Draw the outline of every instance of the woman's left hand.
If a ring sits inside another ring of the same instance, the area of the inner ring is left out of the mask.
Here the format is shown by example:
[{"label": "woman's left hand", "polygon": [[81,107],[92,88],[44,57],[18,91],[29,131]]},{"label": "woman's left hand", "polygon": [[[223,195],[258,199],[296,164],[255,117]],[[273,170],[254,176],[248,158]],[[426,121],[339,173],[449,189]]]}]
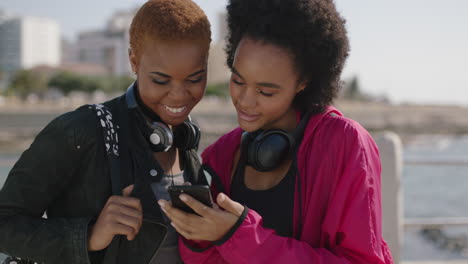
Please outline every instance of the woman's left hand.
[{"label": "woman's left hand", "polygon": [[[175,228],[178,233],[187,239],[192,240],[196,240],[215,241],[220,239],[232,228],[239,218],[244,210],[244,206],[232,200],[222,193],[217,196],[217,202],[218,206],[214,205],[213,208],[206,206],[190,196],[186,194],[181,194],[179,198],[195,211],[199,215],[188,213],[171,206],[170,202],[163,200],[159,200],[158,202],[162,209],[171,220],[171,225]],[[224,210],[220,209],[219,207],[223,208]]]}]

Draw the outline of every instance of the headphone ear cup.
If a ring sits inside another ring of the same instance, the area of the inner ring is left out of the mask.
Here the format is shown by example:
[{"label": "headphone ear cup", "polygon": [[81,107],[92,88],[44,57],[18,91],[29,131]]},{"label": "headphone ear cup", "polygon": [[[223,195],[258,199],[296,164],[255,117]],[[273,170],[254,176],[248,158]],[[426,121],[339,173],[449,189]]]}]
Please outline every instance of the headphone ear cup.
[{"label": "headphone ear cup", "polygon": [[294,140],[292,136],[288,133],[284,131],[280,130],[269,130],[258,135],[249,146],[248,154],[248,158],[249,162],[256,170],[261,172],[270,171],[274,169],[281,164],[284,159],[289,156],[291,152],[294,147]]},{"label": "headphone ear cup", "polygon": [[201,136],[200,128],[195,124],[189,121],[185,121],[185,122],[178,126],[174,128],[174,137],[175,141],[174,145],[178,148],[182,150],[188,150],[196,148],[199,144],[199,143]]},{"label": "headphone ear cup", "polygon": [[171,131],[165,124],[158,122],[148,122],[148,125],[151,130],[150,134],[148,137],[151,149],[155,152],[164,152],[168,150],[172,147],[173,143],[173,135]]},{"label": "headphone ear cup", "polygon": [[248,155],[250,146],[250,144],[254,136],[253,133],[252,133],[245,131],[244,131],[241,136],[241,155],[246,156],[247,158],[247,162],[249,163]]},{"label": "headphone ear cup", "polygon": [[191,144],[192,148],[198,148],[201,138],[201,131],[198,125],[194,123],[190,122],[189,123],[192,128],[194,133],[193,134],[193,144]]}]

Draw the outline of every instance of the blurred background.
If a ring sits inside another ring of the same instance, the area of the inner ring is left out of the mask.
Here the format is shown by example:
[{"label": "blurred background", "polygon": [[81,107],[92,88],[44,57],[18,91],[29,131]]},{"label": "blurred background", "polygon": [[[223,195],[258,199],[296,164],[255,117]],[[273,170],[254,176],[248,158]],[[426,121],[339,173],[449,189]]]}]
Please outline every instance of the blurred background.
[{"label": "blurred background", "polygon": [[[357,120],[376,137],[389,130],[397,135],[397,144],[402,143],[401,168],[396,167],[397,191],[389,194],[396,197],[401,194],[401,225],[402,235],[392,249],[404,263],[431,261],[468,263],[468,80],[468,0],[410,0],[377,1],[373,0],[335,0],[337,8],[346,19],[351,46],[351,52],[343,74],[344,88],[335,104],[347,117]],[[30,144],[35,135],[52,119],[83,104],[101,102],[119,95],[134,81],[127,58],[128,30],[133,15],[144,0],[59,1],[1,0],[0,5],[0,187],[17,158]],[[209,62],[209,82],[205,98],[193,112],[204,133],[201,149],[236,125],[236,116],[228,97],[228,80],[230,73],[225,65],[224,40],[226,35],[225,8],[227,0],[195,0],[207,14],[212,24],[213,38]]]}]

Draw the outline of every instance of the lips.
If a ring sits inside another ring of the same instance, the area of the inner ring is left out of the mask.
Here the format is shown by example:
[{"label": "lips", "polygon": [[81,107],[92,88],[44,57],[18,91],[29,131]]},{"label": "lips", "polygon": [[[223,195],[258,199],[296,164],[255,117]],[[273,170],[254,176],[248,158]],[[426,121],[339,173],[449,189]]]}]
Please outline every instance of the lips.
[{"label": "lips", "polygon": [[188,114],[189,108],[187,105],[181,106],[170,106],[162,104],[164,110],[168,118],[172,119],[176,119],[185,118]]},{"label": "lips", "polygon": [[238,115],[239,119],[249,122],[252,122],[257,120],[261,116],[258,114],[252,114],[239,109],[238,110]]},{"label": "lips", "polygon": [[183,112],[186,108],[188,106],[176,107],[170,107],[166,105],[164,105],[165,109],[170,112],[174,114],[177,114]]}]

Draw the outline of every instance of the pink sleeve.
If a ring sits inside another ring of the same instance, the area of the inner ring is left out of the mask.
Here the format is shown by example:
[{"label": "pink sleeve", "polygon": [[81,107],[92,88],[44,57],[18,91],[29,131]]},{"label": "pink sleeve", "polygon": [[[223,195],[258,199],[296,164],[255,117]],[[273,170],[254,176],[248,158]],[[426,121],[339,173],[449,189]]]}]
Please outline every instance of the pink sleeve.
[{"label": "pink sleeve", "polygon": [[204,243],[204,246],[200,243],[194,243],[193,241],[189,241],[179,236],[179,252],[184,263],[187,264],[221,264],[226,263],[217,250],[216,247],[212,246],[206,249],[202,249],[211,244],[212,243]]},{"label": "pink sleeve", "polygon": [[262,218],[254,211],[249,209],[249,213],[243,223],[230,239],[223,244],[216,247],[220,255],[231,264],[250,263],[303,263],[326,264],[343,264],[352,263],[343,257],[337,256],[328,250],[320,248],[312,248],[308,243],[291,238],[284,237],[276,235],[273,230],[262,227]]},{"label": "pink sleeve", "polygon": [[[323,249],[313,249],[308,243],[289,238],[287,238],[276,235],[273,230],[262,227],[262,218],[254,210],[249,210],[245,219],[242,224],[228,240],[221,245],[207,248],[208,243],[196,243],[179,238],[179,251],[185,264],[219,264],[228,263],[232,264],[243,263],[323,263],[328,263],[332,264],[337,263],[352,263],[343,258],[334,256],[331,252]],[[203,248],[207,249],[201,250]]]}]

